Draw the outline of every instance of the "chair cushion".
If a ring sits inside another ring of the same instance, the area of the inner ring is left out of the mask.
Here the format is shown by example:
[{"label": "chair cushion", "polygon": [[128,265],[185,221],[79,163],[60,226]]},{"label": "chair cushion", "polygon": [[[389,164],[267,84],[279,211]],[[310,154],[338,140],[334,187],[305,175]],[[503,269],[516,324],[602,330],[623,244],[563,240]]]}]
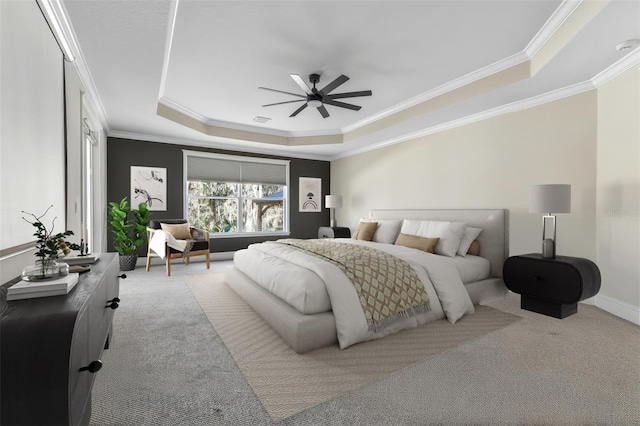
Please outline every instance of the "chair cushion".
[{"label": "chair cushion", "polygon": [[[190,250],[192,252],[209,249],[209,241],[201,240],[198,240],[194,241],[193,245]],[[170,248],[170,252],[173,253],[182,253],[178,250],[176,250],[172,248]]]},{"label": "chair cushion", "polygon": [[161,223],[162,230],[167,232],[171,234],[174,238],[178,240],[182,240],[191,239],[191,235],[189,225],[188,223],[177,224],[173,224]]}]

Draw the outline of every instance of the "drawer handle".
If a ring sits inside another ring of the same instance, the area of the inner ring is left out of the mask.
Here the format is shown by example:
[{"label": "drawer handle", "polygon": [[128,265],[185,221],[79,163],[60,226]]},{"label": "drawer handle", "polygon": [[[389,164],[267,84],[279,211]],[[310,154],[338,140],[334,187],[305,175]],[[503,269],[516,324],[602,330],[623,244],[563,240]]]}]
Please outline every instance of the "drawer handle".
[{"label": "drawer handle", "polygon": [[127,278],[127,275],[125,274],[121,274],[117,276],[118,278],[125,279]]},{"label": "drawer handle", "polygon": [[117,309],[119,306],[120,299],[117,297],[116,297],[111,300],[107,301],[108,305],[105,306],[105,308]]},{"label": "drawer handle", "polygon": [[99,371],[102,367],[103,364],[102,364],[101,360],[97,360],[92,362],[88,365],[88,366],[80,368],[79,371],[88,371],[91,373],[95,373]]}]

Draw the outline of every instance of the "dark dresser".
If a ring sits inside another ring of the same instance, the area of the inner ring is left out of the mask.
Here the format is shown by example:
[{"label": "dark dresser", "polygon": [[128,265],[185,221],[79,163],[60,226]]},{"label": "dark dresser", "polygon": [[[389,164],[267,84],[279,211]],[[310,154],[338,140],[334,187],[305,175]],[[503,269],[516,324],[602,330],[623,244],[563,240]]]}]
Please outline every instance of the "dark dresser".
[{"label": "dark dresser", "polygon": [[505,261],[503,269],[503,279],[508,289],[521,295],[521,308],[535,312],[562,319],[577,312],[577,302],[595,296],[599,291],[601,283],[601,276],[597,265],[588,259],[564,256],[558,256],[551,259],[543,258],[541,254],[527,254],[510,257]]},{"label": "dark dresser", "polygon": [[18,278],[0,287],[0,385],[1,401],[0,422],[3,426],[20,425],[88,425],[91,414],[91,391],[94,379],[102,365],[100,359],[104,348],[108,348],[112,330],[112,320],[119,301],[119,263],[117,254],[107,253],[99,255],[99,260],[91,266],[91,270],[80,275],[78,283],[67,295],[10,301],[6,300],[7,287],[20,280]]}]

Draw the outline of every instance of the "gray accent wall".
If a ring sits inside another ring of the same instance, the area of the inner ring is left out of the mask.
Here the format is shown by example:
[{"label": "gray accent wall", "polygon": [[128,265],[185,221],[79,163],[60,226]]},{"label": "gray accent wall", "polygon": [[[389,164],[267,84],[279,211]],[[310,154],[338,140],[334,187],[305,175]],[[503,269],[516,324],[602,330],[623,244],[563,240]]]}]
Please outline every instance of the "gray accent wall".
[{"label": "gray accent wall", "polygon": [[[154,142],[109,137],[107,141],[107,201],[119,201],[130,193],[130,166],[162,167],[167,169],[167,211],[153,211],[151,218],[156,219],[183,218],[184,187],[183,182],[183,150],[199,151],[244,156],[290,160],[290,238],[317,238],[319,226],[328,226],[330,218],[328,209],[324,208],[324,196],[330,193],[330,162],[324,161],[261,155],[257,154]],[[322,211],[318,213],[299,213],[298,208],[298,177],[314,177],[322,179]],[[284,237],[261,237],[211,238],[211,252],[229,252],[245,248],[252,243],[283,238]],[[109,229],[107,247],[108,251],[113,251],[113,240]],[[146,247],[139,249],[139,255],[146,255]]]}]

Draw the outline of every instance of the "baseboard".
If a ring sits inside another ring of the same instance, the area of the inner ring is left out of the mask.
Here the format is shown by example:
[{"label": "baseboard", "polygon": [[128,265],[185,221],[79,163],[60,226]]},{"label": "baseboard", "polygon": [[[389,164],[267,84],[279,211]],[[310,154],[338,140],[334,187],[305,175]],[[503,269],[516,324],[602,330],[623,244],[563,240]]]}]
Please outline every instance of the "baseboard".
[{"label": "baseboard", "polygon": [[[213,261],[232,260],[235,252],[231,251],[232,252],[216,252],[210,254],[210,260]],[[165,265],[165,260],[158,257],[151,257],[151,265]],[[146,266],[146,256],[139,256],[136,263],[136,266]],[[207,261],[204,256],[196,256],[190,259],[190,263],[201,262]],[[179,260],[174,260],[175,263]]]},{"label": "baseboard", "polygon": [[601,294],[598,294],[595,298],[595,306],[621,318],[640,326],[640,308],[628,304],[609,297]]}]

